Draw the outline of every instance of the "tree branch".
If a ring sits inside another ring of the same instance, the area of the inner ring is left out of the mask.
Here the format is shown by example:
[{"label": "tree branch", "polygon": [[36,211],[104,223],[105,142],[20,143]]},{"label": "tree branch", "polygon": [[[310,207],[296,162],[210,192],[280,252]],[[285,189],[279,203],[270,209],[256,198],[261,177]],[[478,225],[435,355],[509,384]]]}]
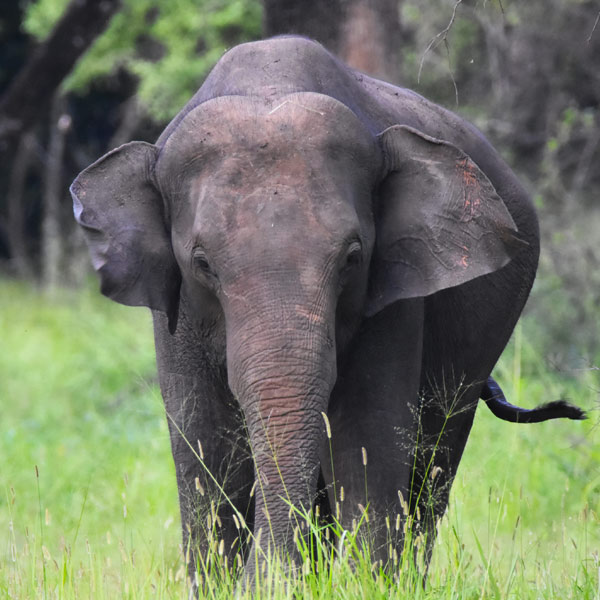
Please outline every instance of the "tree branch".
[{"label": "tree branch", "polygon": [[454,24],[458,7],[462,2],[464,0],[456,0],[450,20],[447,26],[432,39],[422,54],[417,77],[417,81],[420,82],[423,67],[426,56],[431,50],[436,48],[442,43],[444,44],[447,54],[449,71],[455,92],[456,103],[458,106],[458,90],[451,66],[450,61],[450,53],[447,38]]},{"label": "tree branch", "polygon": [[0,151],[6,150],[10,145],[10,141],[16,138],[20,133],[29,129],[49,105],[56,90],[78,60],[105,29],[113,16],[121,6],[121,0],[71,0],[65,12],[45,41],[40,44],[15,79],[0,101]]}]

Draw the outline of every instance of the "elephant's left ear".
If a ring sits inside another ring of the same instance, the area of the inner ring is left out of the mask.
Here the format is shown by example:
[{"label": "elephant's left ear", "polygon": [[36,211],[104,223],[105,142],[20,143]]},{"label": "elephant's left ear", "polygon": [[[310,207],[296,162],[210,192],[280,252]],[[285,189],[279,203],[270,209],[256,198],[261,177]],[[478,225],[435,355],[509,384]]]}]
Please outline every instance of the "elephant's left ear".
[{"label": "elephant's left ear", "polygon": [[527,244],[519,238],[515,224],[504,203],[487,177],[465,153],[450,143],[435,139],[407,126],[392,126],[379,135],[385,159],[385,177],[380,187],[377,211],[377,240],[372,262],[367,314],[371,316],[397,300],[430,295],[444,289],[460,285],[477,277],[496,271],[505,265]]},{"label": "elephant's left ear", "polygon": [[178,311],[181,276],[175,260],[164,217],[163,199],[152,179],[151,174],[159,150],[153,145],[142,142],[131,142],[111,151],[79,174],[70,188],[76,221],[83,227],[94,267],[100,276],[102,293],[117,302],[132,306],[144,306],[167,313],[171,333],[175,329]]}]

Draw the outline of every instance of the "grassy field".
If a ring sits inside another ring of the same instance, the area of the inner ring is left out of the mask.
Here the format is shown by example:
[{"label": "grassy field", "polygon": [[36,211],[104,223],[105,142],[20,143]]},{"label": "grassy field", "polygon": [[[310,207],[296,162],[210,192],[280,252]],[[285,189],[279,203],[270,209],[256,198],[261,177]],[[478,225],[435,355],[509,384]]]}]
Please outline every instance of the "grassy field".
[{"label": "grassy field", "polygon": [[[0,281],[0,457],[0,598],[185,598],[187,590],[181,553],[176,486],[161,398],[157,387],[149,313],[142,309],[127,309],[100,298],[95,290],[44,297],[31,287]],[[578,598],[600,600],[600,443],[598,405],[600,370],[589,369],[560,374],[543,359],[544,350],[528,344],[537,325],[524,319],[495,373],[511,400],[528,406],[564,396],[590,410],[590,419],[583,423],[570,421],[518,426],[499,421],[481,406],[453,490],[449,512],[441,525],[427,588],[412,587],[408,577],[393,579],[371,574],[369,561],[340,559],[331,570],[296,578],[294,584],[285,586],[275,578],[263,591],[265,597],[384,598]],[[231,598],[235,584],[230,580],[209,589],[209,597]]]}]

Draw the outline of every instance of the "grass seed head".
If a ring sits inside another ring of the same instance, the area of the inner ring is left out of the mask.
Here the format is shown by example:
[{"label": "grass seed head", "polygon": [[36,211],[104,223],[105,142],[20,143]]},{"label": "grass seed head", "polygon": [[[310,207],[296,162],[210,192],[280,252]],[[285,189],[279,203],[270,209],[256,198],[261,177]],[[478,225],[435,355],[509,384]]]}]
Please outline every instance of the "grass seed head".
[{"label": "grass seed head", "polygon": [[258,531],[255,538],[255,544],[256,548],[259,548],[263,530],[261,526]]},{"label": "grass seed head", "polygon": [[240,528],[243,529],[247,529],[247,526],[244,517],[240,514],[242,513],[238,513],[238,516],[237,514],[240,524]]},{"label": "grass seed head", "polygon": [[328,439],[331,439],[332,435],[331,434],[331,429],[329,420],[327,415],[325,412],[321,412],[325,425],[326,429],[326,434]]},{"label": "grass seed head", "polygon": [[431,473],[431,477],[432,481],[442,472],[442,468],[438,466],[434,466]]},{"label": "grass seed head", "polygon": [[403,513],[407,517],[409,513],[409,508],[408,504],[404,498],[403,494],[399,489],[398,491],[398,495],[400,503],[402,507]]}]

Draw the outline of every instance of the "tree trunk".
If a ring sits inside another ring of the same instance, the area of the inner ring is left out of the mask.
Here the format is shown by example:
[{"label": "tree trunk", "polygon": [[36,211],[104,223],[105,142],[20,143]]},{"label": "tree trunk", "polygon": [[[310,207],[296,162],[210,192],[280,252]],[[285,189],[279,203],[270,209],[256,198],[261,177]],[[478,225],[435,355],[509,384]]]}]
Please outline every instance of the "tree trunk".
[{"label": "tree trunk", "polygon": [[33,270],[28,257],[25,235],[25,222],[24,189],[27,175],[32,162],[33,146],[35,141],[33,133],[27,132],[20,139],[10,174],[7,197],[7,236],[9,255],[11,262],[11,269],[18,277],[29,278],[33,276]]},{"label": "tree trunk", "polygon": [[139,124],[143,116],[142,109],[138,101],[137,95],[133,95],[127,100],[123,104],[119,110],[120,116],[120,124],[111,138],[108,145],[109,149],[115,148],[128,142],[132,139]]},{"label": "tree trunk", "polygon": [[307,0],[303,2],[296,0],[263,0],[264,7],[263,18],[263,29],[266,36],[272,36],[286,34],[297,34],[307,36],[319,42],[335,52],[338,47],[341,30],[341,17],[346,0]]},{"label": "tree trunk", "polygon": [[264,27],[265,35],[298,34],[310,37],[321,43],[351,66],[359,70],[380,78],[395,82],[400,79],[400,55],[402,40],[399,13],[400,2],[395,0],[311,0],[301,3],[296,0],[264,0]]},{"label": "tree trunk", "polygon": [[61,277],[61,268],[64,251],[64,240],[61,230],[61,199],[65,197],[66,193],[63,185],[62,166],[65,147],[65,138],[71,124],[71,117],[65,113],[65,103],[64,96],[57,94],[53,101],[51,116],[51,128],[44,181],[44,193],[42,231],[42,284],[47,289],[53,289],[65,281]]},{"label": "tree trunk", "polygon": [[113,16],[121,6],[121,0],[71,0],[63,15],[45,41],[40,44],[29,60],[13,81],[7,92],[0,99],[0,153],[10,152],[11,141],[15,139],[24,131],[30,128],[44,111],[50,98],[79,58],[105,29]]},{"label": "tree trunk", "polygon": [[348,0],[346,4],[345,18],[342,27],[342,34],[337,52],[340,57],[351,66],[361,71],[386,80],[398,82],[400,73],[400,61],[401,31],[399,17],[399,2],[395,0]]}]

